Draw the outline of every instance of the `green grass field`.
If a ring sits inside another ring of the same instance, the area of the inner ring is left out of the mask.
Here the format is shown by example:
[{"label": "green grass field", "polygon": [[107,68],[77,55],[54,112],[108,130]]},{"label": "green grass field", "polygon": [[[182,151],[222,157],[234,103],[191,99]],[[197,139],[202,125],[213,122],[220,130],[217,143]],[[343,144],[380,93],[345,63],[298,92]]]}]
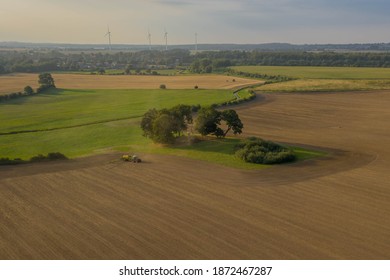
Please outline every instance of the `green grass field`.
[{"label": "green grass field", "polygon": [[142,132],[139,126],[141,117],[149,108],[167,108],[180,104],[198,104],[205,106],[234,99],[231,91],[227,90],[56,90],[50,93],[16,99],[9,102],[0,104],[0,133],[18,132],[22,131],[37,130],[37,132],[19,133],[4,135],[0,135],[0,157],[29,159],[32,155],[45,154],[49,152],[60,152],[69,157],[74,157],[86,155],[106,149],[123,145],[133,145],[146,146],[152,143],[142,136]]},{"label": "green grass field", "polygon": [[[35,96],[16,99],[9,102],[0,104],[0,134],[0,157],[19,158],[26,160],[38,154],[46,154],[50,152],[59,152],[71,158],[114,150],[128,150],[147,153],[169,154],[199,159],[237,168],[250,169],[264,168],[264,166],[246,163],[234,157],[234,145],[240,140],[236,139],[217,139],[209,141],[202,141],[190,146],[184,146],[163,147],[142,136],[142,132],[139,126],[142,114],[151,108],[168,108],[178,104],[199,104],[203,106],[219,103],[233,99],[232,91],[226,90],[69,90],[59,89],[48,93]],[[299,155],[314,153],[313,156],[318,156],[317,152],[298,151],[298,158],[304,158]],[[243,95],[248,94],[244,90]],[[24,132],[34,130],[36,132]]]},{"label": "green grass field", "polygon": [[[235,146],[242,140],[237,138],[227,138],[221,139],[208,137],[204,140],[191,145],[167,146],[161,149],[161,146],[150,143],[142,146],[140,145],[131,145],[124,147],[119,147],[118,150],[126,152],[142,152],[167,155],[172,155],[186,157],[199,160],[202,160],[223,165],[229,167],[250,170],[256,170],[270,167],[270,165],[254,164],[245,162],[235,156]],[[304,149],[299,147],[290,147],[293,149],[298,161],[305,160],[317,157],[326,156],[325,152]]]},{"label": "green grass field", "polygon": [[0,118],[2,121],[0,125],[0,133],[30,130],[40,130],[69,127],[128,118],[127,119],[140,117],[150,108],[160,108],[171,107],[178,104],[184,104],[193,105],[200,104],[204,106],[225,101],[235,99],[231,91],[227,90],[112,90],[63,90],[59,89],[52,92],[31,97],[26,97],[17,99],[4,103],[0,103]]},{"label": "green grass field", "polygon": [[295,80],[279,83],[269,84],[259,87],[255,90],[263,91],[278,92],[320,92],[343,91],[379,90],[390,90],[390,68],[336,67],[281,66],[238,66],[231,68],[237,71],[243,71],[243,72],[286,76],[295,78]]}]

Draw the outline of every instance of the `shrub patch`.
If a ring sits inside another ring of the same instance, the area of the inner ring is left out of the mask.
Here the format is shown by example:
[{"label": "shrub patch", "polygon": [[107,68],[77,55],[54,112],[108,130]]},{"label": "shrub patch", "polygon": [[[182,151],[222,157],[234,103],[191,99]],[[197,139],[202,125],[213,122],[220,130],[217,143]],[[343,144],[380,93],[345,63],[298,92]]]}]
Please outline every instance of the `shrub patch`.
[{"label": "shrub patch", "polygon": [[236,150],[235,155],[240,158],[246,162],[260,164],[277,164],[295,161],[296,157],[292,149],[286,147],[273,142],[254,137],[251,137],[236,145]]}]

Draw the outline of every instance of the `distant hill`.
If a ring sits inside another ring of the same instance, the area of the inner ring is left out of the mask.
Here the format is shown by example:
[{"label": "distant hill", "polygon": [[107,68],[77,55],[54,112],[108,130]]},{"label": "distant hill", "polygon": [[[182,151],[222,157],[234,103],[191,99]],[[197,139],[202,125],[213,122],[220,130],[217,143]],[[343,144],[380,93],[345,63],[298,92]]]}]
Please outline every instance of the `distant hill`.
[{"label": "distant hill", "polygon": [[[353,51],[362,52],[383,51],[385,52],[390,51],[390,43],[379,43],[357,44],[303,44],[301,45],[285,43],[268,43],[264,44],[198,44],[198,51],[223,51],[240,50],[249,51],[253,50],[270,51],[337,51],[344,52]],[[0,42],[0,49],[18,48],[33,49],[49,49],[72,50],[105,50],[109,48],[106,44],[67,44],[45,43],[6,42]],[[148,50],[150,46],[146,45],[116,44],[113,44],[111,49],[119,51],[133,51]],[[195,46],[193,44],[189,45],[169,45],[168,49],[179,49],[194,50]],[[166,46],[158,45],[153,45],[152,50],[163,50]]]}]

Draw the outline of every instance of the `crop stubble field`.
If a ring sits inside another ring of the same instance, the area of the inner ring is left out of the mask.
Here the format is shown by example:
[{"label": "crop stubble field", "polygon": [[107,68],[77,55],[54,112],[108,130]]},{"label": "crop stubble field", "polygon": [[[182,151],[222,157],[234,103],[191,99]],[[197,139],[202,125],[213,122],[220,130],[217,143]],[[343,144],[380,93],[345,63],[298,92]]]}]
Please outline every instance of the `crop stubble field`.
[{"label": "crop stubble field", "polygon": [[[57,88],[72,89],[158,89],[161,84],[165,84],[168,89],[193,89],[196,85],[202,89],[230,89],[242,86],[256,83],[256,81],[249,79],[220,75],[205,75],[173,76],[159,76],[125,75],[106,75],[72,74],[52,74]],[[24,87],[29,85],[35,89],[38,87],[38,74],[33,74],[20,73],[18,74],[0,75],[0,94],[5,94],[13,92],[23,91]]]},{"label": "crop stubble field", "polygon": [[264,94],[254,102],[238,106],[237,110],[245,125],[245,135],[257,135],[267,139],[312,146],[329,151],[328,157],[256,171],[244,171],[195,160],[172,156],[142,154],[145,163],[137,165],[115,161],[120,154],[115,153],[55,163],[0,168],[0,220],[0,258],[7,259],[386,259],[390,258],[390,203],[390,176],[388,172],[390,153],[388,124],[390,120],[390,91],[356,92],[303,94]]}]

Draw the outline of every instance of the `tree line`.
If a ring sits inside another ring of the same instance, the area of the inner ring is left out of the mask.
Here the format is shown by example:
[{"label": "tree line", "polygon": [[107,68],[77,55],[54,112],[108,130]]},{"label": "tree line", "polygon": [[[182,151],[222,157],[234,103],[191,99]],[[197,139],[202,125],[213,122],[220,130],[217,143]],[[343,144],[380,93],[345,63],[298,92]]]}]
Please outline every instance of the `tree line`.
[{"label": "tree line", "polygon": [[102,69],[121,69],[124,73],[136,73],[141,69],[153,69],[172,68],[187,70],[194,73],[208,73],[220,71],[230,66],[249,65],[280,66],[335,66],[358,67],[390,67],[390,52],[340,52],[324,51],[318,52],[296,51],[202,51],[195,54],[183,49],[173,49],[175,50],[161,51],[154,50],[131,52],[122,51],[113,53],[103,52],[64,52],[56,50],[48,51],[27,50],[23,51],[0,51],[0,74],[16,72],[38,72],[61,71],[98,71]]},{"label": "tree line", "polygon": [[4,102],[5,101],[10,100],[21,97],[32,96],[32,95],[41,93],[53,88],[56,88],[54,80],[51,74],[49,73],[40,73],[38,77],[38,81],[39,87],[38,87],[35,92],[32,87],[28,85],[24,87],[23,91],[13,93],[5,94],[0,95],[0,102]]},{"label": "tree line", "polygon": [[[193,119],[194,107],[182,104],[171,108],[158,110],[154,108],[147,111],[143,116],[141,122],[141,128],[143,131],[143,136],[152,139],[155,143],[171,144],[187,130],[189,125],[193,124],[194,120]],[[232,131],[234,135],[242,133],[243,124],[235,110],[229,109],[219,111],[210,105],[209,107],[201,107],[199,110],[196,106],[197,112],[197,116],[194,127],[197,132],[204,136],[209,135],[213,135],[217,137],[226,137],[227,133]],[[221,128],[223,124],[224,129]]]}]

